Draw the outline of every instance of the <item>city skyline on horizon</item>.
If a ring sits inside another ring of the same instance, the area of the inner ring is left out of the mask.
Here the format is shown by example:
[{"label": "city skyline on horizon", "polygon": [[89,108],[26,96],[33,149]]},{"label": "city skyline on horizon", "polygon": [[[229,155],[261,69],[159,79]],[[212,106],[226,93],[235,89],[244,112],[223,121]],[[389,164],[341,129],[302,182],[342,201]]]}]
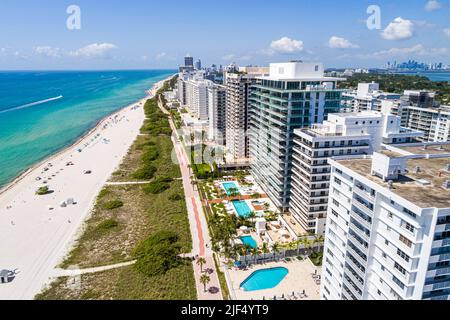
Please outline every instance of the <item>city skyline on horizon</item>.
[{"label": "city skyline on horizon", "polygon": [[[182,64],[183,57],[188,53],[202,60],[203,65],[219,64],[226,65],[235,62],[240,65],[267,65],[271,62],[280,62],[292,60],[321,61],[328,68],[372,68],[383,67],[387,61],[404,61],[412,59],[429,63],[441,62],[450,65],[450,23],[447,17],[450,4],[448,0],[422,0],[411,3],[391,3],[386,0],[377,1],[376,7],[366,0],[355,3],[337,4],[324,0],[312,2],[286,0],[276,3],[239,3],[233,0],[223,4],[211,3],[202,0],[170,3],[121,3],[115,0],[109,2],[108,7],[91,1],[79,0],[75,8],[70,1],[62,1],[58,4],[45,0],[38,4],[27,0],[17,1],[5,0],[3,7],[0,28],[13,31],[0,35],[0,70],[169,69],[173,69]],[[68,24],[77,22],[79,18],[79,26],[71,31]],[[232,16],[243,16],[230,20],[230,7],[236,11]]]}]

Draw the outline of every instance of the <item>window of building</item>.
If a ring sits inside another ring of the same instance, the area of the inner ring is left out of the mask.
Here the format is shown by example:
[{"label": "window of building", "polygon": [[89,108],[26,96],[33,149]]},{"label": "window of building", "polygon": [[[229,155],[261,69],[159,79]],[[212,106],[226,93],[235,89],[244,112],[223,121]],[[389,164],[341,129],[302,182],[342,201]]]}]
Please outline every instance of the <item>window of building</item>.
[{"label": "window of building", "polygon": [[394,268],[396,269],[401,273],[404,275],[406,275],[406,269],[405,269],[396,262],[395,261]]},{"label": "window of building", "polygon": [[404,228],[412,233],[414,233],[415,229],[414,226],[413,226],[409,223],[405,223],[404,227],[406,227]]},{"label": "window of building", "polygon": [[407,262],[411,261],[410,260],[410,257],[404,252],[402,250],[398,249],[397,252],[398,255]]},{"label": "window of building", "polygon": [[411,217],[416,218],[416,214],[409,210],[410,209],[404,208],[403,207],[403,212],[411,216]]},{"label": "window of building", "polygon": [[402,290],[404,289],[404,285],[399,279],[394,276],[393,277],[393,282],[397,284]]},{"label": "window of building", "polygon": [[411,241],[402,235],[400,235],[399,238],[399,240],[407,246],[410,247],[412,247],[412,241]]}]

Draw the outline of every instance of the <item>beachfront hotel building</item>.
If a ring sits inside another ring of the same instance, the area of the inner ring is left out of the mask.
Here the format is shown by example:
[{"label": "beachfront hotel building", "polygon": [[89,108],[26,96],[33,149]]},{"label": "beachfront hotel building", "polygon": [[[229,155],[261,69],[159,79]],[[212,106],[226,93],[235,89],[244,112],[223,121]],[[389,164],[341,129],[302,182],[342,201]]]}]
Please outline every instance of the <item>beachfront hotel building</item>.
[{"label": "beachfront hotel building", "polygon": [[322,122],[327,119],[328,113],[336,113],[340,112],[341,90],[337,90],[337,83],[341,78],[324,77],[324,65],[320,63],[288,62],[290,63],[275,63],[270,65],[270,75],[258,78],[259,83],[252,86],[249,111],[249,146],[251,161],[251,170],[256,180],[267,194],[280,210],[285,211],[289,208],[289,202],[291,194],[291,177],[294,129],[308,127],[312,124]]},{"label": "beachfront hotel building", "polygon": [[292,167],[292,191],[289,211],[294,218],[306,232],[324,235],[326,221],[330,179],[330,166],[327,160],[332,157],[352,157],[356,155],[369,155],[382,148],[382,144],[401,144],[415,142],[423,133],[401,127],[401,120],[398,116],[388,115],[373,111],[365,111],[357,113],[330,114],[327,121],[314,125],[310,128],[294,130],[294,142]]},{"label": "beachfront hotel building", "polygon": [[227,69],[230,70],[225,73],[224,82],[226,89],[226,136],[227,162],[237,162],[244,163],[248,162],[249,154],[249,141],[247,133],[249,124],[248,119],[248,113],[250,90],[251,85],[255,84],[258,76],[268,75],[270,69],[262,67],[241,68],[239,72],[236,67]]},{"label": "beachfront hotel building", "polygon": [[331,171],[330,192],[324,251],[321,291],[321,299],[331,300],[450,300],[450,149],[448,145],[432,146],[422,146],[394,148],[390,146],[370,157],[346,160],[330,159]]},{"label": "beachfront hotel building", "polygon": [[207,91],[208,95],[209,124],[208,135],[208,139],[215,142],[220,145],[224,145],[225,143],[226,128],[225,124],[226,110],[226,87],[221,85],[212,84],[208,87]]}]

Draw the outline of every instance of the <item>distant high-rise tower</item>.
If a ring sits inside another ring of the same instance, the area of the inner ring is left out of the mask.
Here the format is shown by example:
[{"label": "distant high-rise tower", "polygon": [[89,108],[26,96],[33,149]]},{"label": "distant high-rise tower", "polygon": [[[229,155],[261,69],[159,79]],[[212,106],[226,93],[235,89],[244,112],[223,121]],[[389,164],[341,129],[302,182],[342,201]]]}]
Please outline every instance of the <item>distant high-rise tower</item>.
[{"label": "distant high-rise tower", "polygon": [[201,60],[199,58],[195,63],[195,69],[197,70],[201,70],[202,68]]},{"label": "distant high-rise tower", "polygon": [[194,60],[192,56],[188,55],[184,58],[185,63],[185,67],[192,67],[193,69],[194,65]]}]

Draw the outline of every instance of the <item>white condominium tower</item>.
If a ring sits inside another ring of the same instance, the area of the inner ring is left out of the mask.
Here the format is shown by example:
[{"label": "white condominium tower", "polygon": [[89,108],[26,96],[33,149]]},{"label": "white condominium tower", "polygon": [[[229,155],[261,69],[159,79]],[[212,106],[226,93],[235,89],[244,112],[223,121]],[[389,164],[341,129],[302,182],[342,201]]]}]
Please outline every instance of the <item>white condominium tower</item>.
[{"label": "white condominium tower", "polygon": [[289,211],[306,232],[323,235],[325,231],[330,173],[330,166],[327,159],[336,156],[343,157],[359,155],[369,155],[380,149],[382,144],[407,143],[414,142],[416,138],[421,137],[423,133],[400,127],[400,117],[388,115],[373,111],[365,111],[358,113],[352,113],[330,114],[327,120],[308,129],[298,129],[294,131],[294,145],[292,177],[292,192]]},{"label": "white condominium tower", "polygon": [[226,110],[226,87],[221,85],[214,84],[208,87],[208,94],[209,124],[208,139],[214,141],[220,145],[224,145],[225,143],[226,128],[225,124]]},{"label": "white condominium tower", "polygon": [[249,149],[247,132],[248,130],[248,108],[250,92],[250,86],[256,82],[256,77],[268,74],[268,68],[263,68],[254,67],[250,68],[241,68],[240,71],[231,71],[225,73],[226,101],[226,140],[227,156],[230,161],[247,161],[249,157]]},{"label": "white condominium tower", "polygon": [[208,120],[208,87],[212,85],[212,82],[208,80],[201,80],[191,79],[186,82],[186,89],[187,103],[186,103],[189,113],[195,117],[200,120]]},{"label": "white condominium tower", "polygon": [[425,134],[423,140],[425,142],[445,142],[450,141],[450,106],[443,106],[436,108],[425,108],[410,106],[408,109],[408,117],[407,126],[414,129],[423,131]]},{"label": "white condominium tower", "polygon": [[330,159],[331,169],[330,191],[323,265],[323,278],[321,288],[321,299],[368,300],[374,299],[385,300],[448,300],[450,295],[450,146],[421,146],[395,148],[390,146],[370,157],[346,160]]},{"label": "white condominium tower", "polygon": [[278,208],[283,211],[288,210],[291,193],[291,177],[294,129],[307,127],[315,123],[320,123],[326,119],[329,113],[336,113],[340,112],[341,91],[337,87],[338,78],[324,77],[324,64],[318,63],[290,62],[270,64],[270,76],[259,78],[259,84],[252,86],[249,113],[250,128],[249,132],[250,142],[251,170],[254,177]]}]

